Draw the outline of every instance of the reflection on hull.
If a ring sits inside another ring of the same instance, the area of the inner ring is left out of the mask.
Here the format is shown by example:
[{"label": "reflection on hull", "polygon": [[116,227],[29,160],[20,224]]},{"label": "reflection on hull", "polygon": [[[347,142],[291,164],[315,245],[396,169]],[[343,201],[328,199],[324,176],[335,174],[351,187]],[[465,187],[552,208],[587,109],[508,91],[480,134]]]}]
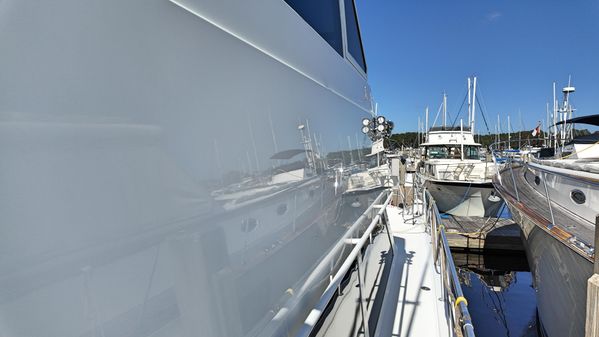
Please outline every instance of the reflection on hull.
[{"label": "reflection on hull", "polygon": [[[299,283],[316,290],[328,281],[328,274],[306,280],[309,271],[356,218],[356,209],[341,199],[346,184],[326,164],[327,154],[341,150],[338,140],[355,136],[358,120],[369,115],[372,105],[366,75],[353,66],[343,52],[338,53],[284,1],[112,0],[32,2],[9,0],[2,2],[0,40],[3,49],[0,82],[0,218],[0,335],[14,337],[115,336],[222,337],[251,335],[284,335],[285,328],[293,333],[293,323],[280,319],[282,310],[296,310],[295,320],[302,322],[314,298],[293,301],[297,307],[282,308]],[[303,145],[310,172],[296,178],[299,168],[274,171],[284,165],[273,154]],[[232,198],[227,189],[250,179],[261,191],[233,191],[239,198]],[[345,30],[338,24],[339,39],[345,42]],[[331,11],[331,15],[344,15],[343,11]]]},{"label": "reflection on hull", "polygon": [[496,216],[503,202],[497,195],[491,183],[485,184],[479,184],[463,182],[450,182],[430,180],[426,180],[427,187],[437,203],[440,212],[451,214],[457,216],[470,216],[483,217]]},{"label": "reflection on hull", "polygon": [[[162,335],[167,336],[194,336],[196,331],[205,331],[207,336],[269,335],[271,331],[263,330],[294,294],[294,289],[307,286],[312,289],[297,304],[300,315],[305,314],[301,307],[317,300],[327,280],[306,280],[309,272],[355,220],[371,203],[377,192],[342,198],[329,178],[316,177],[287,192],[234,211],[225,212],[213,217],[187,221],[166,229],[133,237],[129,240],[67,256],[59,266],[55,260],[24,275],[11,275],[3,280],[2,306],[5,315],[21,313],[14,309],[50,311],[50,305],[57,301],[64,303],[63,314],[88,323],[80,326],[54,324],[47,332],[47,336],[98,334],[105,336],[121,336],[125,330],[132,336]],[[248,228],[248,217],[256,219],[254,228]],[[41,335],[32,326],[31,335]],[[12,330],[25,335],[30,332]],[[292,322],[279,322],[283,326]],[[53,321],[57,316],[49,315]],[[278,325],[276,335],[281,331]]]},{"label": "reflection on hull", "polygon": [[587,280],[592,274],[592,263],[553,237],[541,228],[515,205],[508,203],[510,210],[515,221],[522,227],[525,238],[527,256],[532,274],[535,288],[537,292],[538,311],[541,324],[545,333],[548,337],[571,336],[584,336],[585,330],[586,308],[586,298]]}]

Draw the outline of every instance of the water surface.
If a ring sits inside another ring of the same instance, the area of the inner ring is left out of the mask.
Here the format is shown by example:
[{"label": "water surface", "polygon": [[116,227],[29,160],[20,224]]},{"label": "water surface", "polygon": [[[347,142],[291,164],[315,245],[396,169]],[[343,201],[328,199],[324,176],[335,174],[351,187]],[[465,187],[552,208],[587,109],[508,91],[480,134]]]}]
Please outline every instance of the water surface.
[{"label": "water surface", "polygon": [[535,291],[532,285],[532,276],[528,268],[528,264],[524,255],[482,255],[476,254],[454,253],[453,256],[457,266],[464,294],[468,301],[468,305],[477,336],[494,337],[539,337],[536,309],[536,302]]}]

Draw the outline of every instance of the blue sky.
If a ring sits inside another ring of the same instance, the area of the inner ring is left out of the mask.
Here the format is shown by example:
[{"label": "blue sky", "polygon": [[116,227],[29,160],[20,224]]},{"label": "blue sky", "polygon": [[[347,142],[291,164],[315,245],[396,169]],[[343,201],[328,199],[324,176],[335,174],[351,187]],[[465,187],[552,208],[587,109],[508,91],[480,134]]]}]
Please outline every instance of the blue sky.
[{"label": "blue sky", "polygon": [[[466,94],[466,78],[474,74],[478,77],[480,93],[486,107],[485,114],[492,133],[495,127],[497,114],[501,115],[504,130],[508,113],[511,117],[513,129],[534,129],[538,120],[545,119],[545,104],[552,101],[552,81],[558,81],[558,94],[572,74],[572,83],[578,90],[571,99],[578,115],[599,114],[599,2],[594,0],[555,1],[509,0],[462,0],[444,1],[356,0],[369,74],[369,80],[375,98],[379,105],[379,113],[387,116],[395,122],[395,132],[417,130],[417,115],[424,116],[424,107],[429,106],[433,119],[442,99],[443,90],[448,93],[448,112],[454,117]],[[481,114],[477,114],[477,131],[487,133]]]}]

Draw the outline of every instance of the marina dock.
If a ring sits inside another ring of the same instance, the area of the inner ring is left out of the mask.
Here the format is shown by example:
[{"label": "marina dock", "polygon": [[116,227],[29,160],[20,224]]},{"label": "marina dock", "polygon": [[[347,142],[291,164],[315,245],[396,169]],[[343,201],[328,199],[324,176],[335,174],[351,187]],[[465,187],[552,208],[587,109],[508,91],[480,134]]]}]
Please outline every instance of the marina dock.
[{"label": "marina dock", "polygon": [[512,219],[506,218],[497,218],[493,217],[489,218],[472,217],[444,216],[442,220],[447,232],[447,239],[452,250],[461,250],[480,253],[487,252],[502,252],[506,251],[521,252],[524,250],[520,234],[520,228]]}]

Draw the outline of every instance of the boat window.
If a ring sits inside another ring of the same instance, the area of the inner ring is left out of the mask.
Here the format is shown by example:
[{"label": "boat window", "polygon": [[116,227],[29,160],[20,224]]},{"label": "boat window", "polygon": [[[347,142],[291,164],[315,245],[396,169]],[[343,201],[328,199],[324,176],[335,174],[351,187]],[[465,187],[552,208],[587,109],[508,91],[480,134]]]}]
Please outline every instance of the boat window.
[{"label": "boat window", "polygon": [[464,159],[480,159],[479,152],[479,147],[477,146],[464,146]]},{"label": "boat window", "polygon": [[367,69],[361,40],[361,36],[355,8],[354,0],[345,0],[344,5],[345,9],[346,31],[348,50],[349,53],[355,60],[363,70],[365,73]]},{"label": "boat window", "polygon": [[339,55],[343,56],[340,10],[338,0],[283,0],[292,8],[332,47],[336,50]]},{"label": "boat window", "polygon": [[536,185],[540,185],[540,178],[539,176],[535,176],[534,181]]},{"label": "boat window", "polygon": [[444,159],[448,158],[448,148],[444,146],[431,146],[427,147],[427,157],[433,159]]},{"label": "boat window", "polygon": [[571,198],[575,203],[580,204],[584,204],[586,200],[586,196],[585,195],[582,191],[578,190],[572,190],[571,193]]}]

